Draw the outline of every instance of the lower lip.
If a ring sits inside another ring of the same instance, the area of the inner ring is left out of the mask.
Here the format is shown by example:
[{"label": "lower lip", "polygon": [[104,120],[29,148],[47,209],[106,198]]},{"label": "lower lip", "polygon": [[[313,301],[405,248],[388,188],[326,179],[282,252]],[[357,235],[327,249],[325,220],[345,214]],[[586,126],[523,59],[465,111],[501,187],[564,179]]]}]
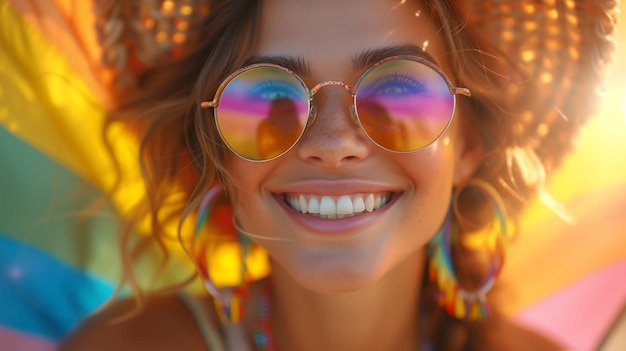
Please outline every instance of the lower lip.
[{"label": "lower lip", "polygon": [[387,204],[381,208],[374,211],[340,219],[326,219],[303,214],[294,210],[290,207],[278,196],[276,198],[280,205],[289,216],[289,217],[309,231],[315,234],[323,236],[346,236],[360,233],[367,228],[372,225],[391,208],[399,196],[398,194],[393,194],[391,198]]}]

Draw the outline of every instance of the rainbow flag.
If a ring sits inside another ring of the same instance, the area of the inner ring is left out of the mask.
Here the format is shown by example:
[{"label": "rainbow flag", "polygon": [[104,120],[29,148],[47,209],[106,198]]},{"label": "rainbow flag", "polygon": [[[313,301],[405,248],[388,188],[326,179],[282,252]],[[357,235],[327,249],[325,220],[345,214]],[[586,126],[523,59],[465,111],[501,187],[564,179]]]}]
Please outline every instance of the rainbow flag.
[{"label": "rainbow flag", "polygon": [[0,165],[0,304],[0,350],[50,350],[81,321],[105,302],[111,295],[120,276],[120,268],[114,243],[117,224],[113,219],[116,208],[110,204],[94,209],[103,194],[102,180],[96,175],[103,170],[99,161],[104,155],[102,146],[94,146],[104,114],[103,108],[63,56],[33,26],[28,23],[6,2],[0,0]]},{"label": "rainbow flag", "polygon": [[[132,159],[136,149],[136,142],[121,129],[115,146],[129,159],[121,159],[129,176],[124,190],[108,204],[100,201],[113,182],[113,165],[100,139],[105,109],[100,98],[65,51],[60,51],[59,40],[53,40],[6,1],[0,1],[0,350],[50,351],[85,318],[102,306],[111,296],[121,276],[116,240],[117,224],[114,217],[142,195]],[[622,142],[626,127],[624,109],[606,114],[613,116],[622,114],[622,125],[605,127],[606,119],[588,129],[598,131],[597,135],[582,135],[583,151],[556,176],[550,191],[581,214],[593,210],[593,204],[601,203],[607,206],[596,219],[597,226],[583,226],[581,230],[598,231],[577,237],[586,242],[583,248],[571,247],[575,229],[562,224],[538,205],[531,206],[518,243],[514,243],[502,276],[518,291],[518,300],[512,302],[512,315],[522,323],[542,329],[574,350],[597,346],[599,338],[626,299],[626,216],[623,205],[626,195],[626,150]],[[577,314],[581,322],[573,327],[564,312],[571,311],[563,302],[587,304],[586,314]],[[596,318],[601,328],[583,340],[580,331],[591,318]],[[616,142],[622,146],[608,154],[584,146],[603,144],[607,149]],[[626,98],[626,89],[614,100],[621,105]],[[591,255],[582,257],[588,247],[595,248]],[[560,319],[546,319],[551,314],[565,316]],[[41,1],[42,6],[54,6],[54,2]],[[583,185],[572,174],[584,176]],[[558,254],[559,262],[550,262]],[[600,298],[602,305],[594,305]],[[560,251],[549,250],[560,246]]]},{"label": "rainbow flag", "polygon": [[[80,58],[69,54],[76,38],[67,35],[67,26],[56,7],[64,1],[17,3],[21,6],[41,6],[36,10],[18,10],[4,0],[0,0],[0,163],[3,167],[0,171],[0,351],[50,351],[82,321],[109,301],[122,277],[117,241],[118,225],[116,218],[143,197],[137,162],[137,142],[132,134],[121,126],[113,126],[109,131],[109,139],[122,169],[123,185],[105,202],[105,196],[116,180],[116,169],[101,137],[106,108],[83,70],[80,75]],[[157,287],[181,282],[181,270],[190,271],[193,267],[174,239],[170,248],[173,254],[164,270],[159,272]],[[221,261],[229,261],[235,253],[227,245],[216,249],[213,277],[218,285],[227,284],[240,273],[222,269]],[[163,258],[157,249],[143,256],[136,273],[141,277],[154,277],[153,267]],[[268,274],[269,268],[265,255],[256,255],[251,262],[253,277],[257,279]],[[198,281],[187,288],[191,293],[203,293],[202,283]],[[43,31],[42,26],[54,33]]]}]

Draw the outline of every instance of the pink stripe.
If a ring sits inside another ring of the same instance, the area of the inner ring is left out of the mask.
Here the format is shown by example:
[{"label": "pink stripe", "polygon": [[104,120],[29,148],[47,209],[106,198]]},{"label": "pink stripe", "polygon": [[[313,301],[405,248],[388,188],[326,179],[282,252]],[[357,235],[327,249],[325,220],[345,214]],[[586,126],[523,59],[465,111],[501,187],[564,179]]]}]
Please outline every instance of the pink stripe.
[{"label": "pink stripe", "polygon": [[0,340],[2,340],[0,348],[13,351],[53,351],[55,348],[55,343],[31,335],[23,334],[13,330],[4,328],[0,326]]},{"label": "pink stripe", "polygon": [[626,259],[625,259],[597,271],[569,286],[544,299],[520,314],[517,318],[518,322],[544,333],[570,350],[589,350],[596,349],[614,321],[626,301]]}]

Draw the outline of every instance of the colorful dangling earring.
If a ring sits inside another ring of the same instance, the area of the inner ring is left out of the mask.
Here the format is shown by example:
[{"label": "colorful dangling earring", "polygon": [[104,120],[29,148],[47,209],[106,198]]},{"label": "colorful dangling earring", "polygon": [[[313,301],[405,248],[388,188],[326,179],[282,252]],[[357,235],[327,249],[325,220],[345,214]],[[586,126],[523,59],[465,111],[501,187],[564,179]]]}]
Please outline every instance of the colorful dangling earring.
[{"label": "colorful dangling earring", "polygon": [[[184,244],[182,246],[200,274],[206,289],[213,298],[216,308],[222,322],[229,324],[239,323],[243,316],[243,301],[248,295],[247,271],[245,261],[249,254],[252,243],[247,237],[235,233],[234,229],[226,229],[226,233],[219,233],[220,239],[210,235],[201,235],[207,221],[211,217],[218,198],[223,192],[221,185],[213,185],[205,195],[198,208],[198,215],[193,236],[193,245],[190,251]],[[210,249],[216,240],[224,240],[230,243],[238,241],[240,260],[240,265],[238,281],[232,286],[218,286],[213,280],[209,271],[209,262]],[[231,216],[226,215],[221,221],[231,221]],[[232,226],[232,223],[225,222],[222,227]]]},{"label": "colorful dangling earring", "polygon": [[[458,319],[479,320],[487,317],[490,313],[486,296],[489,291],[493,286],[503,263],[505,250],[511,235],[507,222],[504,202],[498,193],[491,185],[484,181],[476,179],[470,180],[453,195],[449,211],[441,228],[428,244],[429,264],[429,279],[437,284],[439,290],[437,298],[438,303],[452,316]],[[491,231],[483,240],[494,254],[486,277],[480,286],[475,290],[469,291],[461,287],[455,273],[450,246],[458,243],[459,239],[459,223],[463,221],[457,206],[459,195],[469,187],[475,187],[481,191],[491,205],[494,221],[498,222],[498,227]],[[452,221],[455,216],[457,221]]]}]

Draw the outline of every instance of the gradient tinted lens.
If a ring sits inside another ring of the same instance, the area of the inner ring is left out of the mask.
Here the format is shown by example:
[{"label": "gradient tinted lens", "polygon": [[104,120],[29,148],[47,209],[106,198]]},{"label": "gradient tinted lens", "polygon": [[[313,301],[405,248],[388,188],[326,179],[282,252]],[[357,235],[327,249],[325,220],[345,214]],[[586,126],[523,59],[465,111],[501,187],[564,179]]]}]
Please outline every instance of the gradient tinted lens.
[{"label": "gradient tinted lens", "polygon": [[279,68],[263,66],[253,68],[242,72],[230,81],[220,95],[218,106],[215,111],[217,124],[222,137],[231,149],[243,157],[252,160],[267,160],[278,156],[291,148],[299,138],[304,130],[307,120],[309,103],[307,92],[300,81],[293,75]]},{"label": "gradient tinted lens", "polygon": [[426,65],[415,61],[404,59],[399,59],[386,62],[381,64],[365,74],[358,84],[356,96],[356,112],[365,131],[374,142],[386,149],[397,151],[413,151],[425,147],[437,139],[446,129],[451,119],[454,109],[455,99],[443,77],[434,70]]}]

